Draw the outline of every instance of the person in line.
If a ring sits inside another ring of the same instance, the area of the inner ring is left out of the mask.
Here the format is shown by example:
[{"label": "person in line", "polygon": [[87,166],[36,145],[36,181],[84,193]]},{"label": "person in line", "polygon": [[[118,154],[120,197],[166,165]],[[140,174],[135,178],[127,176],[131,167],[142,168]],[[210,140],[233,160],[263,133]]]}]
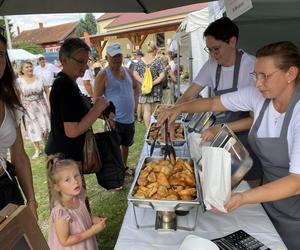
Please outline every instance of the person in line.
[{"label": "person in line", "polygon": [[16,176],[27,202],[26,203],[30,208],[36,218],[37,218],[37,204],[34,191],[33,184],[31,166],[29,159],[25,151],[20,127],[21,119],[24,114],[24,110],[17,94],[17,91],[14,72],[8,57],[7,48],[7,39],[0,33],[0,117],[0,181],[0,210],[4,208],[9,202],[19,205],[25,204],[23,198],[15,179],[14,172],[11,165],[7,159],[7,153],[9,148],[11,163],[15,166]]},{"label": "person in line", "polygon": [[114,118],[114,126],[121,139],[121,149],[122,157],[127,175],[132,175],[132,170],[127,166],[127,162],[129,147],[133,144],[135,131],[134,119],[134,115],[138,102],[139,91],[137,82],[133,76],[131,71],[125,67],[122,66],[123,58],[123,53],[120,44],[116,42],[107,45],[107,54],[108,66],[103,71],[99,73],[95,80],[94,98],[96,98],[103,95],[116,106],[116,114]]},{"label": "person in line", "polygon": [[61,70],[61,69],[53,64],[49,63],[47,63],[44,56],[42,54],[38,59],[38,63],[39,65],[34,68],[34,74],[37,75],[42,78],[45,79],[46,83],[47,84],[50,89],[52,85],[55,77]]},{"label": "person in line", "polygon": [[[144,55],[141,51],[139,51],[135,53],[131,64],[129,68],[133,73],[135,66],[138,62]],[[138,100],[138,103],[136,113],[137,121],[141,123],[143,122],[143,114],[142,105]],[[139,100],[142,93],[141,92],[141,87],[139,83],[138,82],[139,92]]]},{"label": "person in line", "polygon": [[26,61],[21,64],[20,76],[17,80],[18,85],[18,89],[21,99],[23,105],[26,111],[24,119],[28,137],[33,143],[35,150],[35,152],[31,159],[37,159],[42,153],[40,142],[44,141],[45,143],[50,131],[50,110],[46,99],[49,95],[49,90],[47,85],[44,79],[38,76],[33,74],[33,65],[30,61]]},{"label": "person in line", "polygon": [[79,77],[76,81],[81,92],[84,96],[86,98],[91,101],[93,97],[94,81],[95,83],[94,71],[92,67],[92,62],[91,60],[88,64],[88,68],[89,67],[85,72],[83,77]]},{"label": "person in line", "polygon": [[89,60],[90,48],[85,42],[78,38],[68,38],[63,43],[59,52],[59,58],[62,64],[63,68],[54,81],[50,95],[51,115],[50,113],[51,129],[45,151],[47,155],[62,153],[67,158],[80,162],[82,161],[85,136],[87,131],[102,113],[108,105],[108,101],[103,97],[95,98],[93,107],[89,110],[82,98],[80,90],[76,83],[76,79],[83,76],[88,66],[87,64]]},{"label": "person in line", "polygon": [[262,203],[266,211],[289,250],[299,250],[300,242],[299,234],[300,227],[300,129],[300,51],[293,43],[285,41],[270,44],[263,47],[257,51],[255,67],[253,74],[256,79],[256,87],[250,86],[234,92],[211,98],[194,100],[186,102],[164,112],[159,118],[159,124],[163,124],[164,119],[168,118],[173,122],[179,113],[184,112],[227,111],[254,111],[254,121],[249,134],[249,142],[252,149],[262,162],[263,170],[263,185],[247,191],[233,194],[225,206],[228,211],[232,211],[245,204]]},{"label": "person in line", "polygon": [[156,58],[157,47],[151,40],[148,44],[147,49],[145,56],[141,58],[141,60],[137,62],[134,69],[133,74],[136,80],[140,83],[142,83],[146,69],[146,67],[149,67],[151,72],[153,83],[153,87],[151,93],[147,94],[142,94],[139,100],[139,103],[143,104],[144,113],[143,116],[145,126],[147,127],[150,125],[150,121],[151,113],[155,110],[155,105],[160,103],[162,94],[160,84],[164,77],[164,67],[162,61],[158,58]]},{"label": "person in line", "polygon": [[49,157],[47,164],[47,176],[50,186],[53,200],[55,204],[51,211],[49,233],[48,240],[48,244],[51,250],[63,250],[65,249],[80,250],[86,249],[91,250],[97,250],[96,234],[97,234],[104,230],[106,226],[106,218],[96,216],[89,213],[85,203],[85,191],[82,185],[82,181],[78,166],[75,161],[68,159],[62,159],[58,156]]},{"label": "person in line", "polygon": [[[255,80],[250,74],[254,70],[255,57],[236,47],[237,46],[239,35],[239,30],[236,24],[227,17],[223,17],[210,24],[204,32],[205,41],[207,46],[205,50],[209,53],[210,57],[200,70],[193,82],[176,103],[179,104],[197,97],[202,90],[207,86],[211,88],[216,96],[227,93],[236,91],[247,86],[255,86]],[[216,114],[217,118],[216,125],[203,131],[201,135],[202,142],[213,139],[221,127],[221,123],[226,123],[234,132],[249,152],[254,162],[254,165],[244,178],[252,186],[258,186],[261,182],[262,171],[260,162],[249,146],[247,138],[253,119],[248,112],[224,112]]]},{"label": "person in line", "polygon": [[173,105],[175,102],[174,84],[176,84],[176,76],[171,71],[169,64],[169,60],[167,56],[162,56],[161,59],[164,65],[164,70],[165,76],[161,83],[162,87],[162,101],[161,99],[162,104],[171,105]]}]

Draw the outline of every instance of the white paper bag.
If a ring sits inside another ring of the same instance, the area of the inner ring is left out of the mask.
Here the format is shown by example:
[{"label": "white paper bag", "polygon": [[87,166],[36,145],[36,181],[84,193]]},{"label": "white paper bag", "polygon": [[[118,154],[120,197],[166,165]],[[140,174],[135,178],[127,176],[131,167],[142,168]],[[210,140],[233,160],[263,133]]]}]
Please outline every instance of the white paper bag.
[{"label": "white paper bag", "polygon": [[202,147],[205,146],[210,145],[211,142],[209,141],[204,142],[202,146],[201,141],[202,141],[201,137],[201,134],[193,132],[191,133],[189,133],[188,136],[189,148],[191,157],[196,163],[202,156]]},{"label": "white paper bag", "polygon": [[203,193],[204,203],[207,209],[208,210],[212,209],[212,206],[223,212],[227,212],[223,205],[229,200],[231,193],[231,156],[229,152],[223,148],[211,147],[202,147],[202,169],[201,180]]}]

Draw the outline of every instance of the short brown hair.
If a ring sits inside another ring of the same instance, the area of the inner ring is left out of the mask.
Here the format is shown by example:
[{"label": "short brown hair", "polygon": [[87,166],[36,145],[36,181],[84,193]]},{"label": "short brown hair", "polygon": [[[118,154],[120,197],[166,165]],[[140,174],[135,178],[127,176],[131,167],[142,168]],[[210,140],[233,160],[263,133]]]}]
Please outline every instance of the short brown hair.
[{"label": "short brown hair", "polygon": [[300,83],[300,52],[297,46],[291,42],[289,41],[279,41],[281,42],[272,43],[265,46],[261,48],[257,51],[256,56],[257,58],[264,57],[269,57],[267,56],[274,58],[275,66],[284,71],[288,71],[290,67],[294,66],[298,68],[298,74],[296,78],[296,83]]}]

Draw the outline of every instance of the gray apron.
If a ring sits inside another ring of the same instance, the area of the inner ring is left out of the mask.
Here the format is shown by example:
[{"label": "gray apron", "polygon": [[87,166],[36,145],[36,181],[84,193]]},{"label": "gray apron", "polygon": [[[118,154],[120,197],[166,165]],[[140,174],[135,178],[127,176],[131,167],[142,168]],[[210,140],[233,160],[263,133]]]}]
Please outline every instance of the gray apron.
[{"label": "gray apron", "polygon": [[[245,131],[235,133],[239,139],[248,151],[253,161],[253,165],[251,169],[244,178],[246,180],[256,180],[262,178],[262,169],[261,164],[257,156],[253,152],[250,147],[248,143],[248,134],[249,130]],[[228,93],[238,91],[238,80],[241,61],[242,56],[244,51],[240,51],[236,50],[236,58],[234,68],[233,83],[231,88],[226,89],[222,90],[218,90],[221,72],[221,65],[217,65],[216,76],[216,85],[214,89],[214,94],[217,96]],[[225,123],[236,121],[244,118],[249,117],[249,112],[244,112],[238,111],[240,112],[225,111],[227,112],[223,112],[215,113],[216,119],[216,124]]]},{"label": "gray apron", "polygon": [[[281,130],[280,137],[276,138],[257,138],[257,132],[262,120],[264,113],[270,102],[270,100],[266,99],[258,117],[249,134],[249,144],[260,159],[263,166],[263,183],[265,184],[286,176],[289,174],[289,160],[287,136],[288,127],[292,116],[293,110],[300,97],[300,86],[297,86],[296,90],[288,106],[288,107]],[[273,202],[268,202],[263,204],[265,209],[283,240],[289,250],[300,250],[300,196],[298,195],[292,197]]]}]

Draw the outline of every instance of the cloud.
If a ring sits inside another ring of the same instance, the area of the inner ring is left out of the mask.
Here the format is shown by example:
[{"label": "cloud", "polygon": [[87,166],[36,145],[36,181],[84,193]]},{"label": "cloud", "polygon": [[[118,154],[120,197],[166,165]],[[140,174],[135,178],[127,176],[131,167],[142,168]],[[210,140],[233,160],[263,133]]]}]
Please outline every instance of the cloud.
[{"label": "cloud", "polygon": [[[71,22],[78,21],[82,18],[84,18],[85,13],[75,13],[71,14],[51,14],[29,15],[23,15],[7,16],[7,17],[13,25],[13,31],[16,35],[17,26],[19,26],[21,32],[25,30],[35,29],[39,27],[39,23],[42,22],[44,26],[45,27],[52,26],[65,23]],[[103,14],[104,13],[93,13],[96,18],[97,18]]]}]

